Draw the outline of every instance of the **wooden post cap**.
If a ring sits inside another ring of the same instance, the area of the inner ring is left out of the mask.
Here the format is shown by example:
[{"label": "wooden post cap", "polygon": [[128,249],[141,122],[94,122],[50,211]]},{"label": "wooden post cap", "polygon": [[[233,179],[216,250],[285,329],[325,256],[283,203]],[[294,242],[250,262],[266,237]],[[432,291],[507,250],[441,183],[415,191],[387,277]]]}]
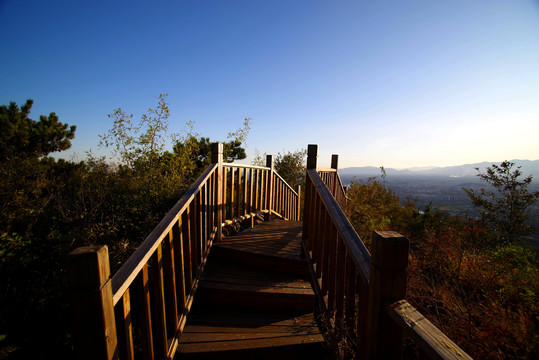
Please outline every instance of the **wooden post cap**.
[{"label": "wooden post cap", "polygon": [[398,233],[393,231],[373,231],[371,252],[373,265],[385,272],[405,271],[408,264],[409,244],[409,240],[405,237]]},{"label": "wooden post cap", "polygon": [[310,144],[308,145],[307,154],[307,169],[316,169],[317,165],[318,147],[318,145],[314,144]]},{"label": "wooden post cap", "polygon": [[[69,270],[68,279],[71,289],[91,289],[100,290],[110,277],[110,269],[108,265],[108,247],[105,245],[93,245],[91,246],[81,247],[74,250],[68,254]],[[107,263],[107,266],[102,265]]]},{"label": "wooden post cap", "polygon": [[338,155],[334,154],[332,155],[331,164],[331,168],[334,169],[338,169]]},{"label": "wooden post cap", "polygon": [[211,158],[211,162],[221,164],[223,161],[223,144],[219,142],[217,142],[211,144],[212,153]]},{"label": "wooden post cap", "polygon": [[266,158],[266,167],[273,169],[274,165],[273,159],[273,155],[267,155]]}]

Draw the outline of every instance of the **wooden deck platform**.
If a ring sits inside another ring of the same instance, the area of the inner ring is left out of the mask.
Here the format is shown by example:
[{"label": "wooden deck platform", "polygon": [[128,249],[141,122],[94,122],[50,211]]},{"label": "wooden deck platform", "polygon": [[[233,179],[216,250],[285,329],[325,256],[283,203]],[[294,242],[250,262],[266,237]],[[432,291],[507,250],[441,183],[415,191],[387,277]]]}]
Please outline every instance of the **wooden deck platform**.
[{"label": "wooden deck platform", "polygon": [[308,280],[308,270],[306,261],[300,257],[302,223],[273,220],[262,223],[235,236],[227,237],[213,247],[198,288],[192,310],[181,338],[177,354],[179,359],[252,359],[267,359],[272,358],[288,359],[306,356],[316,359],[324,359],[328,357],[323,338],[312,315],[314,295]]}]

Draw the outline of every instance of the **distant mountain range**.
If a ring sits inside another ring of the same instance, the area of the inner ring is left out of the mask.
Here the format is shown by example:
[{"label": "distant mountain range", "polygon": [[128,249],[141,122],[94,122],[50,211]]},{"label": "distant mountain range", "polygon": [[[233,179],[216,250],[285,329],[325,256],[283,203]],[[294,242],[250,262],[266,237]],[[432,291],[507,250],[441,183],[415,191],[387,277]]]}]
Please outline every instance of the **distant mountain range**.
[{"label": "distant mountain range", "polygon": [[[474,177],[479,173],[474,169],[478,167],[481,172],[485,172],[485,169],[493,164],[501,164],[490,162],[480,162],[482,163],[468,164],[456,166],[440,167],[428,167],[404,169],[400,170],[389,168],[385,169],[388,177],[399,176],[404,176],[408,177],[417,176],[425,177],[429,176],[457,178],[462,177]],[[366,166],[368,167],[351,167],[339,169],[340,176],[348,178],[353,177],[363,178],[382,175],[379,167]],[[517,166],[521,166],[521,170],[524,176],[532,175],[535,181],[539,181],[539,160],[510,160]]]}]

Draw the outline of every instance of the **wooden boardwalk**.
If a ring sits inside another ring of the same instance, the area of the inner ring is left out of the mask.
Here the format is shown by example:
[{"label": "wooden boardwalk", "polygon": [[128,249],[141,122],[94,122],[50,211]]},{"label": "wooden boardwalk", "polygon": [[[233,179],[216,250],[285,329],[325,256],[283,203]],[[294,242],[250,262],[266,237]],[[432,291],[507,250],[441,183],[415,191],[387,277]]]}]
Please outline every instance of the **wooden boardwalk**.
[{"label": "wooden boardwalk", "polygon": [[205,359],[209,358],[230,359],[267,359],[277,357],[281,359],[309,357],[322,360],[328,356],[323,337],[317,327],[313,313],[313,303],[314,295],[308,279],[308,270],[306,261],[300,257],[302,222],[271,220],[246,230],[237,235],[227,237],[213,246],[196,294],[194,304],[181,337],[177,354],[179,359]]}]

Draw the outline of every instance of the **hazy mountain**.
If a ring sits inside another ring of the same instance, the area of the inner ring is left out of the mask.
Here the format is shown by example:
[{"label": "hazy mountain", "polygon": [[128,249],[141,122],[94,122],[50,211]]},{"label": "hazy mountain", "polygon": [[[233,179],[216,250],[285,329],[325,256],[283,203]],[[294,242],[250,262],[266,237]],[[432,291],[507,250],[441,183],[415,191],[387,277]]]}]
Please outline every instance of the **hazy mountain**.
[{"label": "hazy mountain", "polygon": [[[419,176],[424,177],[429,176],[458,178],[459,177],[474,177],[479,173],[474,169],[478,167],[481,172],[484,172],[486,168],[494,164],[501,164],[493,162],[480,162],[482,163],[468,164],[456,166],[440,167],[430,167],[403,169],[399,170],[390,168],[385,169],[388,177],[393,176]],[[339,173],[341,177],[354,177],[363,178],[382,175],[379,167],[365,166],[367,167],[352,167],[339,169]],[[532,175],[536,180],[539,179],[539,160],[511,160],[516,166],[520,166],[524,176]]]}]

